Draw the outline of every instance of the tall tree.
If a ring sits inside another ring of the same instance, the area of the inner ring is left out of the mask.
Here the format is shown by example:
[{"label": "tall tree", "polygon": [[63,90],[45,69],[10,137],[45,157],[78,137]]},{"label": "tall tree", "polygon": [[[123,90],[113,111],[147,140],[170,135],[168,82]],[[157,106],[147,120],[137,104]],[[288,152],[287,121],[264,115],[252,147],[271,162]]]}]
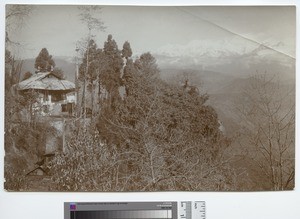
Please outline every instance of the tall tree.
[{"label": "tall tree", "polygon": [[121,55],[121,51],[118,48],[117,44],[113,38],[112,39],[112,35],[108,35],[107,41],[104,44],[104,48],[103,48],[105,63],[103,63],[104,65],[100,74],[100,79],[103,86],[107,91],[109,96],[109,101],[111,105],[116,99],[120,98],[119,92],[119,88],[121,84],[121,71],[123,67],[123,60]]},{"label": "tall tree", "polygon": [[55,68],[55,63],[51,56],[46,48],[43,48],[40,52],[35,61],[35,65],[34,65],[36,69],[42,72],[45,72],[53,70],[54,66]]},{"label": "tall tree", "polygon": [[131,57],[132,56],[132,52],[130,44],[127,40],[123,45],[122,53],[122,57],[126,58],[127,59]]},{"label": "tall tree", "polygon": [[[83,59],[81,64],[79,68],[79,80],[85,82],[87,88],[90,93],[91,99],[91,104],[92,114],[93,116],[94,104],[94,100],[95,86],[97,82],[96,80],[97,80],[99,69],[99,64],[101,51],[102,50],[97,48],[97,45],[93,39],[90,39],[88,47],[89,49],[85,51]],[[82,96],[82,103],[86,103],[86,97],[85,93]],[[86,89],[83,90],[84,93]],[[89,59],[88,63],[87,59]]]},{"label": "tall tree", "polygon": [[136,80],[135,82],[135,77],[137,73],[137,70],[134,64],[132,59],[128,59],[126,63],[126,66],[124,67],[122,79],[123,85],[125,86],[126,96],[129,96],[136,85],[135,86]]},{"label": "tall tree", "polygon": [[157,65],[156,62],[155,58],[152,56],[150,52],[149,52],[142,54],[135,62],[135,64],[138,70],[142,72],[142,74],[146,75],[148,77],[152,77],[159,78],[159,70]]},{"label": "tall tree", "polygon": [[82,97],[81,105],[82,113],[85,120],[86,114],[86,99],[85,101],[86,96],[87,80],[87,76],[89,71],[90,63],[90,56],[89,58],[90,53],[89,51],[91,46],[90,42],[93,38],[92,33],[94,31],[105,31],[106,27],[105,27],[103,22],[98,16],[101,12],[101,7],[95,5],[91,6],[79,6],[78,8],[80,12],[79,16],[82,22],[86,26],[88,30],[88,34],[85,48],[83,48],[85,54],[87,54],[85,58],[85,71],[83,75]]},{"label": "tall tree", "polygon": [[104,26],[104,22],[98,16],[101,12],[102,7],[95,5],[92,5],[88,6],[79,6],[78,8],[80,11],[80,15],[79,13],[80,19],[84,24],[85,24],[89,31],[97,30],[98,31],[103,31],[107,28]]}]

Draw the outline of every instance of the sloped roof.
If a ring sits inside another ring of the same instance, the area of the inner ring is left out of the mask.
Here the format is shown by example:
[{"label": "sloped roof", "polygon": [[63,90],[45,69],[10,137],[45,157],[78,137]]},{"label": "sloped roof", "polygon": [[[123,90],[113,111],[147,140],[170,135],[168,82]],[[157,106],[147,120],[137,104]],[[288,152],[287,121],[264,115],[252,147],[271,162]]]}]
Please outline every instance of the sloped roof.
[{"label": "sloped roof", "polygon": [[75,90],[75,84],[69,81],[62,79],[61,79],[56,76],[51,72],[46,72],[42,73],[38,73],[33,75],[29,78],[17,84],[17,89],[20,90],[36,89],[37,90]]}]

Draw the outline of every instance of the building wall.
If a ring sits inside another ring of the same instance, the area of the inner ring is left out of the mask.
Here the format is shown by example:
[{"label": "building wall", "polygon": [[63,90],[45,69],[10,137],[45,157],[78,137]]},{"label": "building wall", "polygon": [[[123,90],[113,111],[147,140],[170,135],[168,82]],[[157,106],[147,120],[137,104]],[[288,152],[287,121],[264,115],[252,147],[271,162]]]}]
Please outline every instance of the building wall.
[{"label": "building wall", "polygon": [[75,92],[68,93],[66,94],[62,94],[63,98],[64,99],[58,100],[57,101],[57,97],[55,98],[54,99],[54,94],[49,92],[50,91],[46,91],[41,92],[39,97],[38,100],[34,106],[34,110],[36,114],[39,114],[43,116],[69,116],[71,111],[62,112],[62,104],[73,103],[75,107],[76,100],[76,96]]}]

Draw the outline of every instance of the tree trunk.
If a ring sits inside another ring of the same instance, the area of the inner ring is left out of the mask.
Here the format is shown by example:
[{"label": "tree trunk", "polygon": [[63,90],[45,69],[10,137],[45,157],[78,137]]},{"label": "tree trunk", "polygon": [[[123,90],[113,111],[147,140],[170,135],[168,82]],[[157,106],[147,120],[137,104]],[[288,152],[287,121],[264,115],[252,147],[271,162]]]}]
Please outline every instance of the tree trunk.
[{"label": "tree trunk", "polygon": [[91,87],[92,85],[91,92],[91,103],[92,117],[93,119],[94,111],[94,84],[92,80],[91,81]]}]

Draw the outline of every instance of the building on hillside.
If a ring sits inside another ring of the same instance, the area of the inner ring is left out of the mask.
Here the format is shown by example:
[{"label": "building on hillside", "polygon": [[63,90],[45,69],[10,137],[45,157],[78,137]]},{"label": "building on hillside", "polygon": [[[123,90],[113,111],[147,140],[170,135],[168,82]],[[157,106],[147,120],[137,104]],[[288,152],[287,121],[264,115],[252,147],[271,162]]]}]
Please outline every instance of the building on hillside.
[{"label": "building on hillside", "polygon": [[40,72],[33,75],[29,78],[19,83],[15,86],[19,94],[25,94],[28,92],[36,92],[38,97],[36,102],[34,106],[34,112],[38,112],[42,115],[56,116],[69,115],[73,115],[75,110],[76,99],[75,84],[67,80],[60,78],[51,72]]}]

